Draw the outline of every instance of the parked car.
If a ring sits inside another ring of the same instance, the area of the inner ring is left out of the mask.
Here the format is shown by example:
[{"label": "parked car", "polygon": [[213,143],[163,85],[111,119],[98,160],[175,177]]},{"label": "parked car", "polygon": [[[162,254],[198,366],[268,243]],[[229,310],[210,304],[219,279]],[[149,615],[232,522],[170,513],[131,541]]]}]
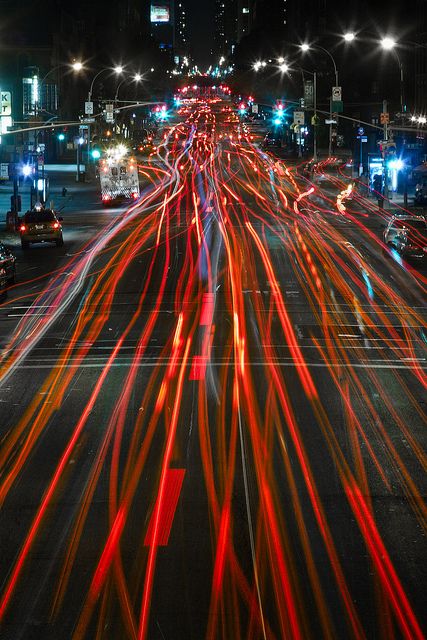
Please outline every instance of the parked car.
[{"label": "parked car", "polygon": [[405,258],[419,261],[427,259],[427,222],[424,216],[397,215],[392,217],[385,229],[383,239],[385,244]]},{"label": "parked car", "polygon": [[52,209],[47,209],[37,206],[32,210],[26,212],[24,216],[20,221],[19,229],[21,238],[21,243],[23,250],[28,249],[30,243],[47,242],[53,242],[58,246],[63,246],[63,235],[61,223],[63,217],[58,217]]},{"label": "parked car", "polygon": [[427,178],[424,178],[416,185],[415,190],[415,196],[414,198],[415,204],[423,204],[427,203]]},{"label": "parked car", "polygon": [[281,136],[277,133],[272,132],[274,131],[269,131],[264,138],[263,142],[263,146],[264,148],[273,147],[278,147],[278,148],[282,147],[282,143]]},{"label": "parked car", "polygon": [[16,269],[15,263],[16,261],[15,257],[10,250],[6,248],[4,244],[0,242],[0,294],[5,292],[7,286],[14,283],[15,279]]}]

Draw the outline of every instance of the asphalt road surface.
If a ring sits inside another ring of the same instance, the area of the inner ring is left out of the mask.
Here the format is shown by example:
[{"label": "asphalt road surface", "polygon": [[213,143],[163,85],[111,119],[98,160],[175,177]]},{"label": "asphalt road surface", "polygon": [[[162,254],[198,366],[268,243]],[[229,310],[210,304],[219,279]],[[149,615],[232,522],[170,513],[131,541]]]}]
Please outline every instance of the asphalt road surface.
[{"label": "asphalt road surface", "polygon": [[139,165],[144,187],[140,201],[128,208],[75,212],[64,224],[65,247],[32,246],[24,255],[18,248],[18,280],[1,303],[0,418],[0,636],[2,640],[109,639],[187,640],[214,639],[422,639],[426,607],[426,456],[426,385],[425,266],[409,264],[383,248],[380,229],[388,215],[355,191],[350,197],[345,169],[325,161],[308,181],[298,168],[261,151],[248,130],[240,125],[222,103],[200,104],[183,109],[154,156]]}]

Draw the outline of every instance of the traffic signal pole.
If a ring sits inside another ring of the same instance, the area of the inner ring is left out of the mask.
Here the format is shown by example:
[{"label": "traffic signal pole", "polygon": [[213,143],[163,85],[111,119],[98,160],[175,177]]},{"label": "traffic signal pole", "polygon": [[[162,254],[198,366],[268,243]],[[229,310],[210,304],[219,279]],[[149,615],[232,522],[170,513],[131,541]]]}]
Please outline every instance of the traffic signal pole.
[{"label": "traffic signal pole", "polygon": [[[385,143],[384,152],[384,199],[388,199],[388,167],[387,163],[388,147],[388,141],[389,135],[387,118],[385,117],[383,127],[383,138]],[[388,105],[387,100],[383,100],[383,112],[384,114],[388,113]]]},{"label": "traffic signal pole", "polygon": [[314,104],[314,120],[315,120],[313,136],[313,159],[316,163],[318,159],[317,152],[317,74],[315,71],[313,74]]}]

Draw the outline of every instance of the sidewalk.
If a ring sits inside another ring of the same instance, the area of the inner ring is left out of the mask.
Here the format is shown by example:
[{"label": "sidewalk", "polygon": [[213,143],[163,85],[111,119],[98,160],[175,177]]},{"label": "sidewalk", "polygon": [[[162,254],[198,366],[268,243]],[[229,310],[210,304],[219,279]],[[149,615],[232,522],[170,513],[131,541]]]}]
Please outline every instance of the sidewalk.
[{"label": "sidewalk", "polygon": [[[92,200],[94,204],[100,201],[97,195],[99,189],[98,182],[94,179],[90,181],[82,182],[76,182],[76,178],[74,173],[65,172],[52,172],[48,174],[50,182],[49,197],[48,203],[53,202],[55,208],[60,208],[66,204],[68,209],[74,209],[88,206]],[[0,228],[4,226],[6,219],[6,214],[10,209],[10,199],[13,192],[13,185],[12,181],[0,182]],[[21,196],[21,215],[30,208],[30,180],[25,180],[19,187],[19,193]],[[64,198],[62,192],[64,186],[67,190],[67,194]]]}]

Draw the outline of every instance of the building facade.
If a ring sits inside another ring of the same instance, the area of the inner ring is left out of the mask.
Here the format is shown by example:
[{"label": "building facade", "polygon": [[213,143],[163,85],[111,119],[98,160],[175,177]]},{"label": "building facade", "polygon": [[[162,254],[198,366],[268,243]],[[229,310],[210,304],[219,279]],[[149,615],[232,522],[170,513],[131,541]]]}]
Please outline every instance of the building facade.
[{"label": "building facade", "polygon": [[237,8],[238,4],[237,0],[215,0],[214,29],[214,44],[212,54],[215,58],[227,57],[232,54],[235,46],[238,40],[238,19]]}]

